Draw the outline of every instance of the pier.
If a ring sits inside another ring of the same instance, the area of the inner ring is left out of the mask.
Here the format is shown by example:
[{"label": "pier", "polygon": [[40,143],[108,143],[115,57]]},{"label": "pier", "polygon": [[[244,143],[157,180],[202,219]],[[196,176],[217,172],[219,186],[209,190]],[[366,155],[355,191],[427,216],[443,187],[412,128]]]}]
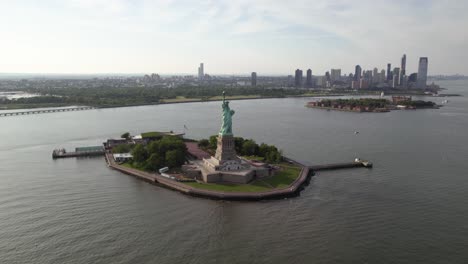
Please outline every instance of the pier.
[{"label": "pier", "polygon": [[373,164],[372,163],[368,161],[356,160],[357,161],[346,163],[341,163],[329,164],[321,165],[309,166],[309,169],[313,171],[334,170],[338,169],[355,168],[363,167],[366,168],[372,168]]},{"label": "pier", "polygon": [[0,113],[0,117],[14,116],[23,115],[44,114],[47,113],[66,112],[75,111],[80,111],[96,109],[95,107],[85,106],[87,107],[62,108],[54,109],[53,109],[34,110],[15,112],[4,112]]},{"label": "pier", "polygon": [[52,158],[55,159],[63,158],[80,157],[82,157],[103,156],[105,153],[104,147],[102,146],[94,146],[90,147],[86,147],[76,148],[74,152],[68,152],[64,149],[55,149],[52,154]]},{"label": "pier", "polygon": [[257,192],[230,192],[210,190],[191,187],[175,180],[170,179],[159,174],[147,172],[132,168],[126,167],[116,163],[111,153],[105,153],[105,159],[108,167],[121,172],[125,174],[133,176],[139,179],[159,186],[178,191],[184,194],[199,197],[220,200],[254,200],[275,199],[296,196],[309,181],[310,177],[317,171],[341,169],[354,168],[372,168],[372,163],[358,159],[352,162],[310,166],[305,166],[291,159],[285,157],[285,160],[289,163],[293,163],[301,166],[302,168],[298,178],[287,187],[273,190]]}]

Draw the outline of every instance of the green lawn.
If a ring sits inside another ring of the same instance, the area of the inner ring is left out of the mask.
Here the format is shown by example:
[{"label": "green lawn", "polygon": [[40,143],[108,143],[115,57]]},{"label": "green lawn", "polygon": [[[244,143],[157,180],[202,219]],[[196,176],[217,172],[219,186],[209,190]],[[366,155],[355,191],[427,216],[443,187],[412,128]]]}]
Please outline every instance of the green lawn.
[{"label": "green lawn", "polygon": [[150,172],[152,171],[145,170],[143,167],[134,165],[134,164],[126,162],[127,163],[118,164],[120,165],[128,168],[140,170],[146,172]]},{"label": "green lawn", "polygon": [[144,132],[146,133],[141,133],[142,138],[154,138],[161,137],[164,135],[160,132]]},{"label": "green lawn", "polygon": [[274,176],[262,179],[256,180],[248,184],[231,184],[225,183],[221,184],[213,183],[197,183],[199,182],[183,183],[196,188],[219,191],[230,192],[258,192],[271,190],[277,188],[284,188],[288,186],[298,178],[301,170],[299,166],[283,163],[279,165],[282,169],[281,171],[277,172]]},{"label": "green lawn", "polygon": [[299,166],[288,164],[282,164],[280,165],[282,169],[282,170],[276,173],[273,177],[269,177],[261,180],[263,181],[275,188],[284,188],[288,186],[298,178],[300,173],[301,169]]}]

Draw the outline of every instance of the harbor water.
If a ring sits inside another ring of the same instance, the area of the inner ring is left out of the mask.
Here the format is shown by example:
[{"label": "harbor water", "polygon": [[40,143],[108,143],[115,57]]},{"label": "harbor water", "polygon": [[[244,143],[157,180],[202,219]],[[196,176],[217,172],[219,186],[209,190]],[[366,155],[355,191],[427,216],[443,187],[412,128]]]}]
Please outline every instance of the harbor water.
[{"label": "harbor water", "polygon": [[185,132],[187,137],[201,139],[217,133],[220,125],[221,102],[173,104],[6,117],[0,118],[0,263],[269,263],[467,263],[468,256],[468,81],[447,81],[438,83],[450,93],[460,93],[462,97],[438,98],[422,97],[440,103],[449,100],[442,108],[411,111],[394,111],[386,113],[356,113],[328,111],[303,107],[312,98],[296,98],[232,101],[230,105],[236,112],[233,118],[234,135],[255,139],[259,143],[276,144],[288,157],[314,165],[352,161],[357,157],[372,161],[374,168],[318,172],[298,198],[256,202],[224,202],[191,197],[144,182],[107,168],[103,157],[52,160],[52,149],[99,145],[107,138],[118,137],[125,132],[166,131]]}]

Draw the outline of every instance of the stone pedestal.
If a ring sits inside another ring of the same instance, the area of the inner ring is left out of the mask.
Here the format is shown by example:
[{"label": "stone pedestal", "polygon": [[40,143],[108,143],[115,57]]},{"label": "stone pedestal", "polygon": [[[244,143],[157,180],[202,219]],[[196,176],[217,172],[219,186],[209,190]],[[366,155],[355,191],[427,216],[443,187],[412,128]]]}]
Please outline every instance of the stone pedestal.
[{"label": "stone pedestal", "polygon": [[217,147],[215,157],[219,162],[219,165],[221,165],[226,161],[235,161],[239,160],[236,154],[235,148],[235,144],[233,135],[218,135],[217,142]]}]

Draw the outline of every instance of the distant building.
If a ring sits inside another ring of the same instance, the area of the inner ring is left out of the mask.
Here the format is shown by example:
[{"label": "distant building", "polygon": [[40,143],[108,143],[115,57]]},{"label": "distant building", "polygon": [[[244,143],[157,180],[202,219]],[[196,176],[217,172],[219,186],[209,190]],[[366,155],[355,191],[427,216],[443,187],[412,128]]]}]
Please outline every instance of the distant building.
[{"label": "distant building", "polygon": [[380,73],[380,79],[379,83],[381,83],[385,82],[386,78],[386,73],[384,69],[382,69]]},{"label": "distant building", "polygon": [[308,69],[306,75],[306,87],[309,87],[307,88],[313,87],[312,82],[312,70],[310,69]]},{"label": "distant building", "polygon": [[130,153],[115,153],[117,154],[113,154],[113,157],[115,161],[119,163],[126,162],[132,159],[133,159],[133,155]]},{"label": "distant building", "polygon": [[339,81],[340,81],[341,77],[341,69],[331,69],[331,83],[333,83]]},{"label": "distant building", "polygon": [[387,81],[391,81],[393,80],[393,76],[391,70],[391,63],[388,63],[387,66]]},{"label": "distant building", "polygon": [[427,82],[428,64],[428,58],[426,57],[421,57],[419,61],[418,72],[417,79],[416,88],[421,89],[425,89],[426,87]]},{"label": "distant building", "polygon": [[303,71],[299,69],[296,69],[295,74],[295,86],[297,87],[301,87],[303,83]]},{"label": "distant building", "polygon": [[198,78],[199,80],[203,80],[204,78],[204,63],[200,63],[200,66],[198,68]]},{"label": "distant building", "polygon": [[256,72],[252,72],[251,75],[251,86],[256,86],[257,84],[257,74]]},{"label": "distant building", "polygon": [[402,85],[404,76],[406,76],[406,54],[404,54],[401,60],[401,68],[399,76],[400,74],[400,82],[399,80],[400,85]]},{"label": "distant building", "polygon": [[379,83],[380,79],[379,75],[378,68],[374,68],[373,71],[372,82],[375,83]]},{"label": "distant building", "polygon": [[397,75],[393,75],[392,86],[392,88],[397,88],[398,86],[398,84],[399,80]]},{"label": "distant building", "polygon": [[[396,67],[395,69],[394,67],[393,74],[393,78],[392,87],[395,87],[400,86],[400,68]],[[396,83],[394,83],[394,80],[396,80]]]},{"label": "distant building", "polygon": [[356,65],[355,68],[354,80],[359,82],[361,78],[362,74],[362,69],[360,65]]},{"label": "distant building", "polygon": [[416,83],[417,79],[417,73],[413,73],[409,76],[408,81],[410,83]]},{"label": "distant building", "polygon": [[367,89],[369,88],[369,84],[367,80],[363,79],[361,79],[359,83],[359,88],[362,89]]}]

